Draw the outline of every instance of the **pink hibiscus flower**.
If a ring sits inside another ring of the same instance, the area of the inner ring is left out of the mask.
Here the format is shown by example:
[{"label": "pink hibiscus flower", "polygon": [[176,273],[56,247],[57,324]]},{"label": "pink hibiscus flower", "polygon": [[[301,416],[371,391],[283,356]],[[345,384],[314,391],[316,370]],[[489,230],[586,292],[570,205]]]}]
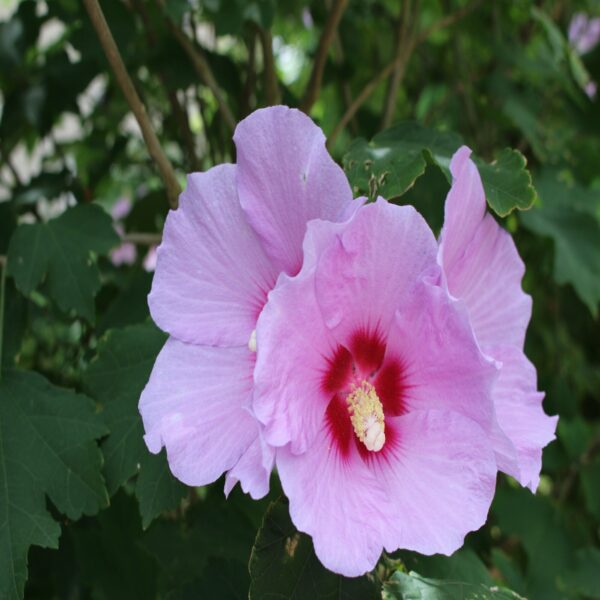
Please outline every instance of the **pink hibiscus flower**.
[{"label": "pink hibiscus flower", "polygon": [[541,448],[552,439],[556,421],[544,415],[533,369],[521,350],[530,313],[530,300],[520,289],[523,266],[511,239],[485,211],[485,197],[479,176],[466,147],[458,151],[450,164],[455,180],[446,205],[446,221],[439,246],[428,226],[413,208],[393,206],[382,200],[362,208],[344,223],[310,222],[305,239],[303,268],[296,277],[281,277],[258,320],[254,408],[268,443],[277,447],[276,462],[295,526],[312,536],[316,553],[327,568],[350,577],[373,569],[382,550],[409,549],[426,554],[450,554],[462,545],[465,535],[484,524],[494,491],[497,465],[534,489],[539,478]]},{"label": "pink hibiscus flower", "polygon": [[344,173],[327,154],[323,133],[302,113],[282,106],[257,111],[238,125],[234,138],[237,150],[237,164],[217,166],[204,173],[191,174],[177,210],[169,212],[158,254],[149,305],[153,320],[170,336],[158,358],[139,404],[149,450],[156,453],[165,445],[172,473],[188,485],[207,485],[227,471],[226,493],[240,480],[243,489],[257,499],[267,493],[274,452],[262,441],[259,425],[250,411],[255,357],[254,329],[259,315],[281,271],[293,277],[302,265],[302,244],[307,222],[313,219],[342,220],[357,206]]}]

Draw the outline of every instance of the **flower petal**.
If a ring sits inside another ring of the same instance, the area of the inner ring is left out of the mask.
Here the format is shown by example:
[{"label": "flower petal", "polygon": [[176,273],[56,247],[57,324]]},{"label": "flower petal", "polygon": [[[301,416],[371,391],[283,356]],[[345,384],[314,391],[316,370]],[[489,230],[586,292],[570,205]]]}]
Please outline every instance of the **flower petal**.
[{"label": "flower petal", "polygon": [[196,173],[189,176],[187,190],[181,195],[179,208],[169,213],[164,229],[163,240],[158,250],[157,267],[148,301],[153,319],[161,328],[182,341],[210,345],[237,346],[246,345],[269,291],[274,285],[278,272],[266,256],[257,236],[248,223],[238,201],[236,183],[236,166],[223,164],[204,173]]},{"label": "flower petal", "polygon": [[495,364],[482,353],[474,337],[466,311],[462,304],[450,298],[444,288],[423,282],[414,288],[411,297],[398,311],[389,332],[385,361],[394,361],[403,368],[405,410],[453,410],[474,421],[489,434],[492,430],[496,419],[492,397],[492,386],[498,374]]},{"label": "flower petal", "polygon": [[315,442],[304,454],[295,455],[287,447],[277,451],[277,467],[283,489],[290,502],[290,515],[297,529],[312,536],[316,554],[325,567],[334,572],[351,577],[361,575],[374,568],[382,552],[385,531],[390,529],[398,513],[390,502],[381,483],[377,481],[360,456],[354,443],[345,458],[340,457],[331,435],[324,427],[315,438]]},{"label": "flower petal", "polygon": [[227,473],[225,483],[225,494],[227,497],[237,482],[240,482],[243,491],[251,496],[255,500],[263,497],[269,492],[269,482],[274,463],[275,454],[274,449],[267,445],[259,433],[254,441],[245,452],[234,467]]},{"label": "flower petal", "polygon": [[376,203],[365,206],[359,210],[354,218],[336,235],[337,239],[324,250],[316,268],[316,288],[317,298],[326,324],[332,331],[339,342],[350,348],[357,330],[385,337],[398,307],[410,297],[417,282],[428,273],[434,276],[438,271],[436,260],[437,245],[432,232],[424,220],[414,208],[407,206],[399,207],[380,199]]},{"label": "flower petal", "polygon": [[[304,263],[299,274],[292,278],[282,273],[275,288],[269,293],[269,300],[262,312],[257,323],[257,360],[254,374],[255,390],[253,401],[253,409],[257,417],[264,425],[264,435],[268,443],[274,446],[283,446],[291,441],[293,452],[304,452],[318,431],[331,395],[322,387],[328,360],[338,345],[325,325],[315,296],[314,283],[315,266],[325,247],[333,243],[337,235],[347,224],[315,220],[309,223],[304,243]],[[355,212],[349,219],[355,218]]]},{"label": "flower petal", "polygon": [[282,106],[277,106],[255,111],[237,126],[234,136],[237,151],[238,181],[240,200],[251,224],[259,235],[267,252],[280,271],[295,275],[302,265],[302,244],[308,221],[314,219],[337,221],[343,219],[343,214],[352,198],[352,193],[345,174],[329,155],[325,147],[325,138],[321,130],[302,112]]},{"label": "flower petal", "polygon": [[257,423],[248,410],[252,388],[252,373],[255,355],[246,348],[224,348],[189,345],[170,337],[156,360],[150,379],[141,396],[139,407],[146,433],[145,440],[150,452],[157,453],[165,445],[170,468],[175,476],[188,485],[203,485],[211,483],[234,466],[258,436]]},{"label": "flower petal", "polygon": [[466,534],[479,528],[485,523],[494,492],[496,480],[496,465],[493,452],[485,433],[476,423],[454,412],[442,411],[415,411],[386,421],[386,426],[394,430],[395,444],[380,459],[376,454],[372,460],[372,470],[378,480],[384,484],[394,507],[394,514],[400,527],[390,528],[385,539],[386,550],[407,549],[430,555],[436,553],[451,554],[462,545]]},{"label": "flower petal", "polygon": [[514,477],[523,485],[535,492],[539,483],[542,453],[542,449],[555,438],[555,431],[558,417],[545,415],[542,405],[544,394],[537,391],[536,371],[523,352],[516,347],[505,346],[484,349],[502,363],[499,377],[495,384],[492,392],[499,424],[502,430],[512,442],[516,450],[517,463],[515,468],[503,470]]},{"label": "flower petal", "polygon": [[466,303],[476,336],[480,345],[501,344],[513,344],[522,348],[526,330],[531,314],[531,298],[522,291],[521,284],[524,267],[511,236],[498,225],[492,216],[486,213],[486,203],[484,189],[477,169],[470,157],[471,150],[464,145],[455,153],[450,166],[454,181],[446,200],[444,225],[440,239],[439,261],[442,266],[450,293]]}]

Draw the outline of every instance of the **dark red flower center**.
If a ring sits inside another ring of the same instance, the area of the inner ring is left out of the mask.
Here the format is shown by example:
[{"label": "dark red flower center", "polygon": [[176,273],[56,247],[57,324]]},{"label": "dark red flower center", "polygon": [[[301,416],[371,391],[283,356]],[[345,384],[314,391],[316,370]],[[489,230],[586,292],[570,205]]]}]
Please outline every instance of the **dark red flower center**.
[{"label": "dark red flower center", "polygon": [[[369,425],[375,423],[382,411],[384,417],[401,415],[405,412],[404,399],[406,388],[405,375],[401,359],[386,352],[386,344],[381,334],[358,330],[352,337],[348,346],[339,345],[330,358],[322,382],[323,389],[331,397],[326,412],[326,421],[334,443],[342,456],[347,456],[351,448],[351,444],[356,444],[361,455],[365,457],[371,454],[369,448],[373,448],[373,443],[369,436],[378,434],[377,423],[369,431]],[[356,404],[362,400],[366,416],[361,422],[356,412],[362,408]],[[384,447],[389,443],[393,432],[386,428]],[[356,423],[364,423],[365,427],[362,433]],[[369,407],[374,407],[372,419],[369,415]]]}]

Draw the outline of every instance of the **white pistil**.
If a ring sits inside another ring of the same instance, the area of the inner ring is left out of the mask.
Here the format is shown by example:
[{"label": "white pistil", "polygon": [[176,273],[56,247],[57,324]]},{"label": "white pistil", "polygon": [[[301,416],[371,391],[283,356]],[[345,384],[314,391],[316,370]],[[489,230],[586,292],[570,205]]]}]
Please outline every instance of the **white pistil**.
[{"label": "white pistil", "polygon": [[382,449],[385,443],[385,426],[383,408],[382,404],[373,385],[368,382],[363,380],[359,386],[354,386],[347,398],[348,407],[350,414],[352,423],[355,433],[358,438],[365,446],[370,451],[377,452]]},{"label": "white pistil", "polygon": [[248,343],[248,347],[251,352],[255,352],[257,351],[257,347],[256,330],[253,330],[250,336]]}]

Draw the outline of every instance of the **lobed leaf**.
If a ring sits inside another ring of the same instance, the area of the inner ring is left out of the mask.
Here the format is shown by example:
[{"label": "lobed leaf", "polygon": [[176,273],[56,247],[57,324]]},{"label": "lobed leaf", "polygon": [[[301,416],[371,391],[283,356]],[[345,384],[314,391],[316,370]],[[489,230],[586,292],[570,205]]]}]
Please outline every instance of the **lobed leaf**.
[{"label": "lobed leaf", "polygon": [[32,372],[6,371],[0,382],[0,598],[15,600],[22,597],[27,574],[27,553],[31,545],[57,549],[60,532],[60,526],[46,509],[47,496],[57,509],[74,521],[84,514],[91,515],[109,503],[101,471],[102,457],[95,441],[107,432],[96,412],[93,402],[87,397],[53,386],[41,376]]},{"label": "lobed leaf", "polygon": [[[424,174],[428,164],[434,164],[440,168],[450,182],[449,168],[451,157],[462,144],[461,138],[456,134],[428,129],[417,123],[402,123],[375,136],[371,142],[361,139],[355,141],[343,159],[343,164],[355,194],[366,194],[373,200],[378,194],[390,200],[402,195],[413,186],[416,180]],[[524,156],[517,150],[507,148],[499,153],[495,161],[490,164],[475,158],[481,175],[489,206],[500,216],[506,216],[515,209],[524,210],[531,206],[536,196]]]},{"label": "lobed leaf", "polygon": [[64,312],[72,311],[90,321],[94,320],[94,298],[100,287],[99,273],[91,253],[105,254],[119,241],[110,218],[100,207],[93,205],[80,205],[69,209],[59,217],[46,223],[25,224],[18,227],[11,239],[8,251],[7,273],[14,278],[17,288],[27,297],[46,279],[49,294]]}]

